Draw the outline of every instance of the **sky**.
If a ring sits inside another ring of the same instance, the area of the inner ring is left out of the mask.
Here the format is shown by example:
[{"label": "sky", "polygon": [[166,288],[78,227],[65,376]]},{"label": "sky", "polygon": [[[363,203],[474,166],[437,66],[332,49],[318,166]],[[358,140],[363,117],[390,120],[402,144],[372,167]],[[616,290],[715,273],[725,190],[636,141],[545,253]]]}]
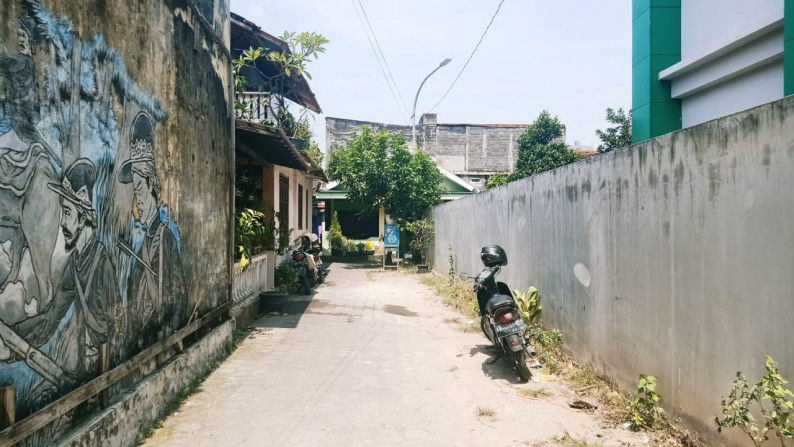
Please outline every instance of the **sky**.
[{"label": "sky", "polygon": [[[558,0],[554,1],[504,0],[500,11],[477,51],[450,93],[433,111],[442,123],[530,124],[544,108],[566,125],[568,144],[598,145],[595,130],[607,127],[605,112],[607,107],[628,109],[631,105],[631,2],[627,0]],[[471,53],[496,10],[501,0],[360,0],[398,87],[399,95],[395,102],[357,13],[358,0],[231,0],[232,11],[259,25],[266,32],[278,36],[286,30],[318,32],[330,40],[325,52],[307,67],[313,79],[309,83],[324,113],[315,117],[313,131],[321,148],[325,148],[325,116],[398,124],[409,124],[414,99],[421,80],[446,58],[453,60],[429,78],[420,93],[416,109],[416,121],[435,105],[452,83]]]}]

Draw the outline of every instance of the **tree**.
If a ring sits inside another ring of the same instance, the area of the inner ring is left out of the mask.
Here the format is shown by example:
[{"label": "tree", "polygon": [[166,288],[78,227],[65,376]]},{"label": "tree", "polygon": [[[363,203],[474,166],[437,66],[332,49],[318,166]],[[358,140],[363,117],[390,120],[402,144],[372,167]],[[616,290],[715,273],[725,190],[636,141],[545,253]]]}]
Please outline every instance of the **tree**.
[{"label": "tree", "polygon": [[495,174],[490,176],[487,181],[484,189],[487,190],[508,183],[508,177],[499,173]]},{"label": "tree", "polygon": [[611,108],[607,108],[606,113],[606,121],[616,126],[608,127],[606,131],[596,130],[596,134],[603,144],[599,145],[597,149],[599,153],[607,152],[619,148],[629,146],[632,142],[632,128],[631,124],[632,112],[630,108],[626,114],[621,107],[616,111]]},{"label": "tree", "polygon": [[432,243],[434,236],[434,221],[431,219],[422,219],[407,224],[406,229],[413,234],[413,238],[410,243],[410,248],[419,254],[421,258],[421,262],[425,264],[427,263],[427,253]]},{"label": "tree", "polygon": [[331,154],[328,166],[328,171],[331,179],[340,181],[348,193],[350,200],[363,206],[362,212],[366,214],[376,213],[382,205],[388,214],[402,226],[409,220],[421,215],[426,209],[437,204],[441,196],[443,176],[432,159],[426,154],[420,151],[414,153],[409,150],[404,137],[384,131],[376,132],[369,126],[361,126],[357,132],[356,136],[349,141],[347,148],[338,149]]},{"label": "tree", "polygon": [[555,142],[556,139],[562,136],[562,125],[556,116],[552,117],[545,109],[518,139],[519,148],[515,171],[508,178],[509,182],[550,170],[574,162],[581,158],[563,142]]}]

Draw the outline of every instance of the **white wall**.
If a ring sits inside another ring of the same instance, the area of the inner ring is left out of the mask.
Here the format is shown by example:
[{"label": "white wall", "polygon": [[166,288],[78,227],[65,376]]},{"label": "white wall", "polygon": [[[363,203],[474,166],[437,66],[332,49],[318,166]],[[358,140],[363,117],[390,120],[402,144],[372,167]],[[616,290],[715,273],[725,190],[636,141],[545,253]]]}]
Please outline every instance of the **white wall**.
[{"label": "white wall", "polygon": [[784,0],[682,0],[681,5],[681,13],[682,61],[703,53],[729,44],[746,32],[756,29],[771,18],[783,18],[783,12]]},{"label": "white wall", "polygon": [[688,127],[778,99],[783,96],[783,0],[683,0],[681,10],[681,61],[661,72],[658,78],[671,82],[671,97],[682,101],[682,127]]}]

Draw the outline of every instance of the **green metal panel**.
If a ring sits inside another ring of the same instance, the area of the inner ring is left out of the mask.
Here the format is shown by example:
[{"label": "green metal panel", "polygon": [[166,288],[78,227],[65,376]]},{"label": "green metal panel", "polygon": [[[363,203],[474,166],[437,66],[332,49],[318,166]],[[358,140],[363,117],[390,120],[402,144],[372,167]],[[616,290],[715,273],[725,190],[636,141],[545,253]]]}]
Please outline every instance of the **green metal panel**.
[{"label": "green metal panel", "polygon": [[785,0],[784,11],[784,95],[790,95],[794,94],[794,0]]},{"label": "green metal panel", "polygon": [[681,110],[680,101],[671,98],[670,82],[658,80],[658,73],[680,61],[681,33],[680,0],[633,0],[633,17],[632,80],[633,142],[639,142],[681,127]]}]

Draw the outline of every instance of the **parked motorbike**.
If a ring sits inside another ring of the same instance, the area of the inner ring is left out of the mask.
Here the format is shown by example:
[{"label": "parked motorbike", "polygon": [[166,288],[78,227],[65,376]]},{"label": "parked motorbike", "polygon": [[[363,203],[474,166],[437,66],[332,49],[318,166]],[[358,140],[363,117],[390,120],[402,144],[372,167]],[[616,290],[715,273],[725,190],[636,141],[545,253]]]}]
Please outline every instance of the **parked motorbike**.
[{"label": "parked motorbike", "polygon": [[[474,291],[476,292],[481,315],[481,328],[486,337],[492,342],[495,348],[499,350],[499,354],[491,363],[504,355],[510,359],[522,382],[530,381],[531,373],[527,364],[527,356],[534,357],[536,352],[529,342],[529,334],[518,305],[512,295],[508,286],[502,282],[497,282],[496,278],[502,267],[507,266],[507,257],[505,252],[499,245],[489,245],[482,248],[480,257],[486,268],[479,273],[474,279]],[[471,279],[467,274],[463,273],[459,276],[464,280]]]},{"label": "parked motorbike", "polygon": [[301,236],[301,245],[292,252],[291,258],[294,267],[297,271],[299,285],[302,293],[309,294],[314,286],[323,282],[325,271],[320,269],[322,262],[320,258],[321,247],[316,243],[317,236],[313,234]]}]

